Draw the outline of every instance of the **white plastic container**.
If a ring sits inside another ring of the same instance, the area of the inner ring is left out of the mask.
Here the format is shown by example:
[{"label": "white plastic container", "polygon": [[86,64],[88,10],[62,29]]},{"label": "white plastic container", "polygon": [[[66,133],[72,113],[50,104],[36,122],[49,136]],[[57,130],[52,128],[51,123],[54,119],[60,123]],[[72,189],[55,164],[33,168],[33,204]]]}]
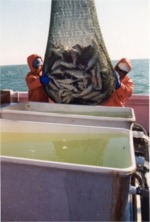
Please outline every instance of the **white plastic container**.
[{"label": "white plastic container", "polygon": [[54,104],[45,103],[31,102],[24,102],[22,103],[14,104],[1,109],[1,118],[8,119],[20,120],[31,121],[45,122],[58,123],[72,124],[83,125],[100,126],[111,127],[118,127],[123,128],[130,129],[132,123],[135,122],[135,117],[134,112],[132,108],[124,107],[126,108],[118,107],[93,106],[77,105]]},{"label": "white plastic container", "polygon": [[1,181],[2,187],[1,194],[2,216],[2,221],[99,221],[121,221],[124,212],[129,190],[129,186],[131,174],[135,171],[135,162],[133,144],[131,131],[127,129],[107,128],[88,126],[81,126],[33,122],[5,120],[1,120],[1,150],[2,154],[1,163]]}]

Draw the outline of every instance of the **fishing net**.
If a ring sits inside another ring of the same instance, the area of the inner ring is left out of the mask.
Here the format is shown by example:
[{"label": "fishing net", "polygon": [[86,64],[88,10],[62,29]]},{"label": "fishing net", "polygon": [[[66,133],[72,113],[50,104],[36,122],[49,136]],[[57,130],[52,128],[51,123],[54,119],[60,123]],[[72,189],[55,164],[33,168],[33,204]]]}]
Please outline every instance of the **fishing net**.
[{"label": "fishing net", "polygon": [[98,22],[94,0],[52,0],[50,26],[43,68],[44,74],[48,76],[51,80],[48,85],[44,86],[49,96],[54,102],[59,103],[92,105],[100,104],[109,98],[115,88],[115,78],[112,65],[106,48]]}]

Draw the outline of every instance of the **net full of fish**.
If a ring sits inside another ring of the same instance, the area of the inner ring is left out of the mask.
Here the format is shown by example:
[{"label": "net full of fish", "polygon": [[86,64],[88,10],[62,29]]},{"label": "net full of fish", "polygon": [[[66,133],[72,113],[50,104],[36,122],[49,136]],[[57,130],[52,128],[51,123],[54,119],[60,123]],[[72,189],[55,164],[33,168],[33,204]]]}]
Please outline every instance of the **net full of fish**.
[{"label": "net full of fish", "polygon": [[50,83],[44,87],[47,93],[52,100],[57,103],[93,105],[101,104],[109,98],[115,89],[115,84],[116,80],[114,74],[113,67],[106,48],[98,20],[95,4],[95,0],[52,0],[49,31],[43,67],[43,73],[51,79]]},{"label": "net full of fish", "polygon": [[45,86],[46,91],[50,96],[53,101],[57,103],[72,104],[76,104],[95,105],[100,104],[106,100],[110,96],[114,89],[115,80],[113,72],[107,68],[101,67],[100,62],[100,55],[95,46],[94,40],[91,45],[84,47],[81,45],[77,44],[72,47],[68,47],[58,46],[54,45],[51,50],[49,54],[47,66],[47,72],[46,74],[51,80],[48,85]]}]

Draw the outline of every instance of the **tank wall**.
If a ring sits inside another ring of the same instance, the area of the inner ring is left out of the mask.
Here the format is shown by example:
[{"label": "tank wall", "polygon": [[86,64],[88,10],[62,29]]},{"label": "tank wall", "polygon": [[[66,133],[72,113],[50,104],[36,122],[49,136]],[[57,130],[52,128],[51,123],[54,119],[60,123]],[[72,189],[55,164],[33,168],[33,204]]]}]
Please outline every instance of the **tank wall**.
[{"label": "tank wall", "polygon": [[[2,156],[1,167],[1,191],[2,221],[80,221],[120,221],[124,212],[129,189],[130,176],[135,169],[135,161],[132,154],[134,154],[130,131],[126,129],[89,126],[82,126],[61,124],[43,123],[39,124],[39,122],[19,121],[5,120],[1,119],[2,150],[8,149],[9,145],[9,153],[14,146],[16,152],[20,152],[22,155],[16,158],[9,154]],[[69,161],[60,160],[61,162],[48,160],[44,158],[35,158],[34,153],[36,153],[36,147],[40,148],[40,153],[45,153],[47,157],[51,154],[47,150],[45,151],[44,142],[50,148],[49,141],[47,144],[48,139],[55,135],[55,140],[63,138],[65,132],[67,140],[75,133],[75,141],[76,147],[83,146],[75,154],[75,146],[72,154],[69,150],[64,157],[68,156]],[[30,135],[31,142],[35,141],[35,150],[32,143],[26,145],[33,157],[23,156],[23,153],[27,153],[24,147],[25,143],[30,141],[25,137],[20,136],[25,134]],[[97,159],[95,161],[102,159],[103,165],[93,165],[88,162],[83,163],[75,161],[85,158],[88,153],[87,160]],[[107,136],[112,137],[117,134],[120,135],[116,143],[114,140],[106,141]],[[83,149],[84,140],[92,138],[92,146],[88,141],[88,150],[86,145]],[[70,163],[70,159],[76,157],[74,163]],[[98,136],[99,140],[95,142],[95,136]],[[47,141],[46,139],[45,134],[47,134]],[[117,161],[120,161],[118,165]]]},{"label": "tank wall", "polygon": [[103,175],[96,173],[91,173],[79,171],[75,171],[52,168],[20,164],[8,162],[7,163],[2,161],[2,173],[1,178],[2,186],[1,190],[2,216],[2,221],[108,221],[121,220],[124,210],[126,204],[129,184],[129,177],[125,177],[121,178],[111,174],[109,175]]},{"label": "tank wall", "polygon": [[135,120],[135,118],[133,110],[129,108],[109,107],[111,108],[96,106],[88,106],[74,105],[51,104],[43,103],[37,103],[30,102],[26,103],[15,104],[2,109],[1,112],[1,118],[4,119],[20,120],[31,121],[44,122],[61,123],[70,124],[99,126],[110,127],[116,127],[130,129],[131,125]]}]

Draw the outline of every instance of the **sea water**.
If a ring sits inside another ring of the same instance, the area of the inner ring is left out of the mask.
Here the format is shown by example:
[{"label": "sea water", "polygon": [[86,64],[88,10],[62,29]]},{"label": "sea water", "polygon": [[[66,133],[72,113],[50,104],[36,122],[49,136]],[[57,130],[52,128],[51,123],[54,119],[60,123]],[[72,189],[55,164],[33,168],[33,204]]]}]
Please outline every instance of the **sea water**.
[{"label": "sea water", "polygon": [[15,133],[11,132],[9,133],[1,133],[1,155],[6,156],[25,158],[42,160],[59,162],[77,164],[96,166],[100,167],[101,166],[119,168],[125,168],[130,166],[131,159],[130,156],[130,148],[129,139],[127,135],[119,134],[117,133],[105,134],[105,136],[100,134],[82,134],[48,133]]},{"label": "sea water", "polygon": [[[8,65],[4,66],[0,66],[0,89],[10,89],[16,91],[26,91],[28,90],[25,79],[26,76],[29,71],[29,69],[27,65]],[[132,59],[131,61],[132,65],[132,69],[129,73],[129,75],[132,79],[134,83],[134,94],[149,94],[149,59]],[[118,61],[114,60],[112,62],[114,66]]]}]

